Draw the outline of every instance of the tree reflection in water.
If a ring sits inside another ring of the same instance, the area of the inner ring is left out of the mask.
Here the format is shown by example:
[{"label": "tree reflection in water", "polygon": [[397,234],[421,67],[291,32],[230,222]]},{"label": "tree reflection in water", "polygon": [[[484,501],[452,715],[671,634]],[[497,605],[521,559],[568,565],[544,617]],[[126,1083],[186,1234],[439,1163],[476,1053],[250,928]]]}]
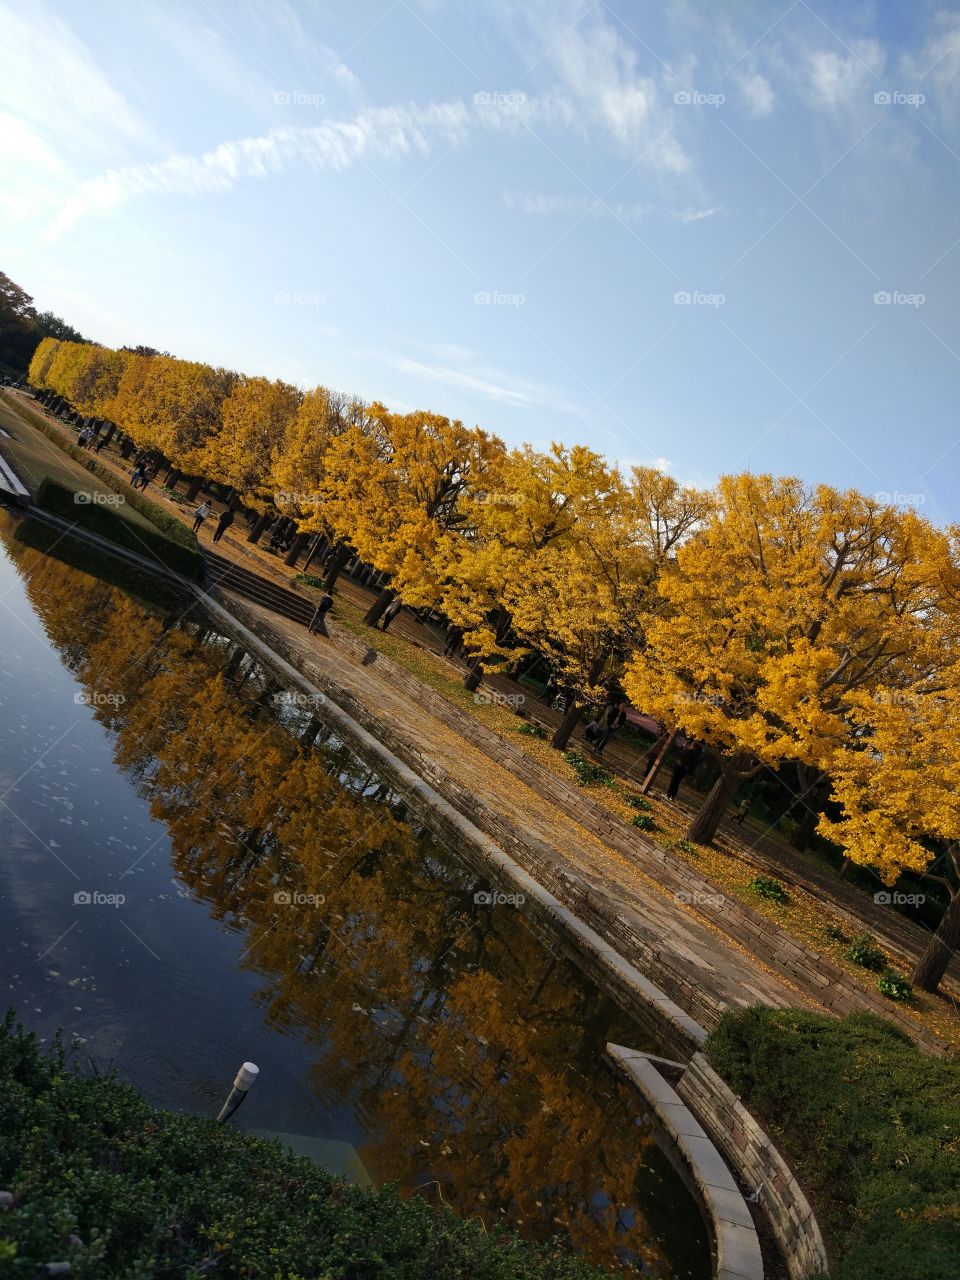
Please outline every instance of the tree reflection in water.
[{"label": "tree reflection in water", "polygon": [[[635,1265],[656,1276],[702,1273],[708,1251],[696,1208],[652,1144],[648,1122],[636,1099],[602,1063],[603,1046],[612,1037],[650,1049],[616,1008],[525,924],[522,907],[476,903],[477,874],[402,817],[402,807],[382,781],[323,729],[322,710],[290,699],[262,668],[191,609],[183,621],[157,614],[114,587],[14,544],[36,609],[63,659],[92,692],[120,694],[124,701],[99,702],[95,714],[114,736],[116,762],[149,798],[152,813],[169,827],[176,873],[217,919],[246,936],[245,965],[264,976],[259,995],[271,1026],[298,1029],[316,1049],[312,1084],[323,1097],[352,1109],[368,1138],[359,1153],[376,1181],[393,1181],[482,1220],[486,1228],[505,1221],[529,1237],[566,1236],[571,1247],[598,1263]],[[649,1223],[667,1219],[672,1240],[686,1237],[686,1248],[671,1247],[673,1268]]]}]

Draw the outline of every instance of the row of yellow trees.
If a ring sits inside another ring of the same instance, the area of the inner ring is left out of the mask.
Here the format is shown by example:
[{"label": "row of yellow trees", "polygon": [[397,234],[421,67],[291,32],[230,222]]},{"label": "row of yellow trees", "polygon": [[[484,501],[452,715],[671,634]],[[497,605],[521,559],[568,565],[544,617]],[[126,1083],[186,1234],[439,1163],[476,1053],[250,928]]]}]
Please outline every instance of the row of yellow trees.
[{"label": "row of yellow trees", "polygon": [[[318,531],[389,576],[390,584],[367,616],[374,623],[394,593],[410,605],[437,608],[462,630],[478,668],[517,658],[517,645],[543,653],[578,701],[553,743],[565,746],[581,703],[598,700],[618,681],[636,706],[711,747],[722,762],[720,777],[691,825],[690,839],[709,842],[737,786],[760,770],[794,762],[811,785],[828,782],[834,803],[818,828],[891,884],[903,870],[924,871],[936,851],[960,838],[960,768],[951,733],[960,697],[960,533],[858,492],[751,474],[726,477],[711,492],[688,488],[653,468],[632,468],[628,476],[587,447],[511,448],[485,431],[427,412],[399,414],[319,388],[309,391],[188,361],[46,339],[30,367],[32,385],[54,390],[83,413],[111,418],[141,447],[158,449],[179,469],[221,480],[260,513],[277,506],[305,532]],[[939,952],[960,927],[960,898],[953,898]],[[917,980],[936,985],[938,962]]]}]

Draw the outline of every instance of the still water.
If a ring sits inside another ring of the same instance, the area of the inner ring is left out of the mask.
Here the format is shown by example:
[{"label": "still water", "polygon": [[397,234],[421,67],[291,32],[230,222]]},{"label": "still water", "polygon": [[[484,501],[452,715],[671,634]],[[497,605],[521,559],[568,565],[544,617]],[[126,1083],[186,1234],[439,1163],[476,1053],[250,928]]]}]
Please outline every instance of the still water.
[{"label": "still water", "polygon": [[261,1078],[235,1121],[245,1131],[279,1135],[357,1181],[396,1182],[463,1215],[507,1223],[531,1239],[560,1234],[573,1250],[600,1264],[657,1277],[708,1275],[709,1249],[694,1202],[656,1147],[644,1105],[601,1059],[606,1041],[659,1049],[525,920],[522,906],[476,901],[491,885],[406,816],[395,794],[323,727],[321,707],[285,690],[187,601],[148,602],[117,586],[112,567],[78,568],[89,556],[0,511],[0,960],[4,1001],[46,1040],[59,1028],[78,1041],[78,1063],[114,1069],[160,1107],[215,1115],[242,1060],[257,1062]]}]

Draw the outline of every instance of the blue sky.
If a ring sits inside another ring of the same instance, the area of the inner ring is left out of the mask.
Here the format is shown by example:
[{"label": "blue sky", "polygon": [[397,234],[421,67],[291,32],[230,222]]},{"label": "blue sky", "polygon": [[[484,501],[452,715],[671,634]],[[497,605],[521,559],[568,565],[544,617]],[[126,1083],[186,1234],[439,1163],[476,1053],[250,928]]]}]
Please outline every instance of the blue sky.
[{"label": "blue sky", "polygon": [[86,0],[85,4],[0,0],[0,268],[90,336],[110,344],[147,343],[183,355],[309,385],[323,382],[399,408],[428,408],[489,428],[510,442],[581,441],[626,464],[658,462],[685,482],[708,483],[730,469],[768,470],[894,496],[939,521],[960,520],[958,175],[960,171],[960,9],[936,3],[739,0],[609,3],[586,0],[341,0]]}]

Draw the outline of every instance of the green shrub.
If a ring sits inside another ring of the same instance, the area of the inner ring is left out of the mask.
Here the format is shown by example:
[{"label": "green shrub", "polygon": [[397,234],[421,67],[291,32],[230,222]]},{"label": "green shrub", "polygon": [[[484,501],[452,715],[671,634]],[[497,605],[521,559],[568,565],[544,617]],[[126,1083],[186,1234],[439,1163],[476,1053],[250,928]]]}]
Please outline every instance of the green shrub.
[{"label": "green shrub", "polygon": [[895,971],[887,969],[879,977],[877,985],[882,994],[895,1001],[911,1001],[913,993],[912,987],[909,981],[899,975]]},{"label": "green shrub", "polygon": [[546,736],[545,732],[540,725],[532,721],[523,721],[514,727],[516,732],[539,739],[544,739]]},{"label": "green shrub", "polygon": [[681,838],[674,842],[673,847],[686,854],[696,854],[697,850],[693,842],[685,838]]},{"label": "green shrub", "polygon": [[609,784],[614,777],[608,770],[585,759],[579,752],[572,750],[563,752],[563,759],[573,767],[579,786],[587,786],[593,783]]},{"label": "green shrub", "polygon": [[832,941],[845,944],[850,940],[841,928],[833,924],[828,924],[824,929],[824,935]]},{"label": "green shrub", "polygon": [[464,1221],[414,1195],[403,1199],[394,1188],[373,1190],[342,1183],[308,1159],[209,1120],[152,1109],[133,1089],[110,1078],[83,1079],[69,1071],[59,1045],[48,1055],[8,1016],[0,1027],[0,1187],[14,1193],[14,1205],[2,1215],[4,1242],[0,1247],[0,1275],[33,1277],[45,1263],[70,1258],[71,1275],[86,1280],[194,1280],[202,1274],[254,1280],[387,1280],[438,1280],[471,1277],[484,1280],[598,1280],[605,1274],[565,1252],[557,1242],[531,1245],[496,1227],[488,1236],[479,1221]]},{"label": "green shrub", "polygon": [[854,1014],[842,1020],[798,1010],[756,1008],[725,1014],[707,1041],[706,1052],[712,1064],[768,1131],[810,1195],[832,1259],[830,1280],[954,1280],[960,1272],[960,1216],[957,1211],[957,1136],[960,1131],[960,1068],[956,1061],[925,1055],[895,1025],[873,1014]]},{"label": "green shrub", "polygon": [[624,796],[625,802],[630,806],[642,812],[649,812],[652,808],[651,804],[644,796],[630,794]]},{"label": "green shrub", "polygon": [[299,573],[293,577],[292,582],[301,584],[316,588],[323,588],[324,584],[324,578],[308,573]]},{"label": "green shrub", "polygon": [[869,970],[880,972],[888,966],[884,952],[876,945],[874,937],[865,931],[854,937],[847,953],[850,959],[856,964]]},{"label": "green shrub", "polygon": [[653,831],[659,830],[658,824],[654,820],[649,814],[639,813],[632,818],[632,825],[642,830]]},{"label": "green shrub", "polygon": [[203,561],[194,539],[192,548],[179,541],[170,540],[160,531],[134,525],[125,519],[112,507],[107,507],[99,503],[75,502],[75,492],[48,478],[41,483],[37,499],[38,505],[117,544],[125,547],[186,577],[199,579],[203,570]]},{"label": "green shrub", "polygon": [[791,901],[784,887],[779,880],[759,873],[750,882],[750,887],[761,897],[782,904],[787,904]]}]

